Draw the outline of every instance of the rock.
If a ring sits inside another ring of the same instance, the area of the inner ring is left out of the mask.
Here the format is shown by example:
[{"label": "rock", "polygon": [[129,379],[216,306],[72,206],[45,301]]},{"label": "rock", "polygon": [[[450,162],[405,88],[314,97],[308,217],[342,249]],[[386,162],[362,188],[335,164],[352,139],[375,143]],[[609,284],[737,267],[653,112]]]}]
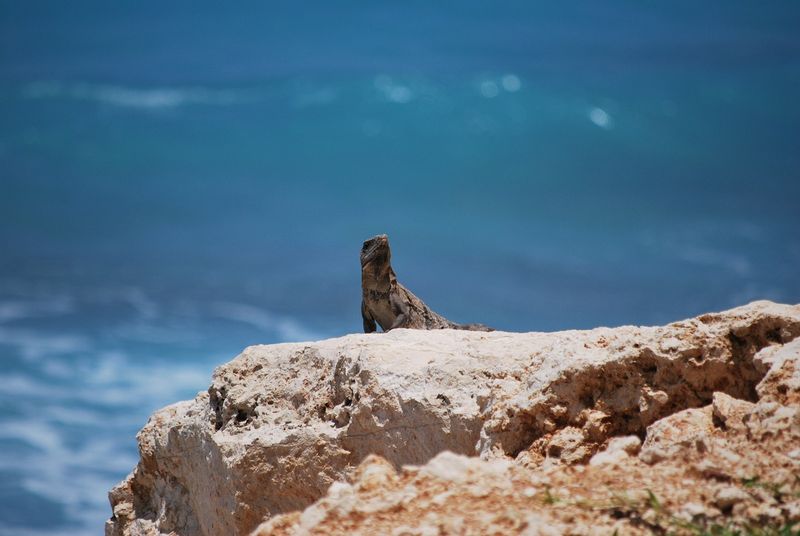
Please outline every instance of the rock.
[{"label": "rock", "polygon": [[755,388],[762,400],[774,401],[786,405],[800,405],[800,364],[800,338],[781,346],[770,346],[763,349],[756,354],[754,361],[763,370],[768,366],[764,377]]},{"label": "rock", "polygon": [[590,459],[590,465],[600,465],[610,463],[621,463],[627,460],[631,456],[636,455],[639,451],[641,447],[641,440],[636,436],[625,436],[614,438],[610,441],[607,448],[603,451],[596,454]]},{"label": "rock", "polygon": [[716,493],[714,501],[715,505],[722,511],[730,510],[734,505],[742,502],[751,500],[751,496],[743,490],[734,486],[726,486],[726,487],[719,489]]},{"label": "rock", "polygon": [[710,436],[713,428],[710,407],[700,409],[688,409],[674,414],[659,421],[648,427],[646,440],[642,446],[639,456],[641,460],[647,463],[653,463],[676,456],[688,449],[694,449],[699,453],[704,453],[708,451],[710,443]]},{"label": "rock", "polygon": [[736,399],[722,392],[714,393],[712,406],[713,410],[713,417],[719,421],[723,426],[742,431],[747,430],[746,421],[748,415],[753,412],[755,404],[745,401]]},{"label": "rock", "polygon": [[385,463],[373,457],[368,457],[356,471],[354,484],[342,490],[332,489],[319,501],[301,515],[291,514],[268,521],[254,532],[254,536],[315,534],[448,534],[465,533],[474,534],[503,533],[554,535],[564,533],[564,525],[554,523],[546,516],[540,516],[521,506],[535,504],[540,501],[534,496],[520,492],[523,482],[519,479],[522,469],[505,460],[486,461],[444,451],[421,467],[408,467],[391,479],[382,479],[379,489],[363,485],[372,465]]},{"label": "rock", "polygon": [[[382,533],[468,532],[496,525],[500,532],[566,531],[566,527],[583,527],[582,533],[638,533],[628,521],[644,514],[661,524],[668,508],[677,516],[684,504],[701,504],[707,518],[720,510],[710,501],[720,484],[714,478],[768,478],[771,485],[789,483],[800,462],[787,454],[796,449],[799,418],[791,397],[779,397],[782,384],[790,394],[796,354],[785,350],[800,334],[800,307],[759,302],[661,327],[625,327],[551,333],[525,333],[394,330],[386,334],[354,335],[312,343],[253,346],[215,372],[208,392],[156,412],[138,435],[141,460],[130,476],[109,494],[113,513],[105,534],[245,535],[269,517],[269,531],[279,534],[337,523],[338,532],[366,530],[380,519]],[[582,465],[607,444],[606,453],[627,453],[615,464]],[[638,458],[635,447],[612,447],[614,436],[645,437]],[[780,379],[755,389],[778,365]],[[654,508],[646,490],[655,490],[663,507]]]},{"label": "rock", "polygon": [[691,502],[683,505],[677,512],[676,517],[690,523],[699,517],[705,517],[714,516],[715,513],[703,504]]},{"label": "rock", "polygon": [[548,460],[555,460],[566,463],[574,463],[582,461],[586,458],[589,452],[585,443],[583,430],[573,427],[566,427],[553,434],[547,442],[545,450]]},{"label": "rock", "polygon": [[792,501],[787,503],[783,507],[787,521],[790,523],[796,524],[800,522],[800,499],[796,499]]}]

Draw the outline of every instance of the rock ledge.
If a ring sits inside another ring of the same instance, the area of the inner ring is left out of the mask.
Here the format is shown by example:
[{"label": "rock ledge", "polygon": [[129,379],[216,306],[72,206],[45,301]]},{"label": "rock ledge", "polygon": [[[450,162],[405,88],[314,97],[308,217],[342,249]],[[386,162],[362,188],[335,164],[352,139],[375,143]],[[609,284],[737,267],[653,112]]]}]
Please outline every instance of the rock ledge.
[{"label": "rock ledge", "polygon": [[526,333],[395,330],[386,334],[353,335],[312,343],[253,346],[215,371],[209,391],[156,412],[138,435],[141,460],[130,476],[109,493],[113,514],[106,526],[106,535],[200,535],[381,533],[386,534],[488,533],[581,534],[688,532],[715,526],[786,526],[800,518],[800,307],[761,302],[660,327],[625,327],[551,333]]}]

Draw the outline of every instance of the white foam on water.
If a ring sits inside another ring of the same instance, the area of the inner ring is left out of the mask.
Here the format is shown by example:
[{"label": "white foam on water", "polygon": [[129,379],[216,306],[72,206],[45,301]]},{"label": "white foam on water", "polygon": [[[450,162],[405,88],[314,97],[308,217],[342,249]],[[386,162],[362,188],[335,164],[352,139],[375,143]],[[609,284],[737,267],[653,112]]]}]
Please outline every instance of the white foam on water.
[{"label": "white foam on water", "polygon": [[263,309],[250,305],[232,302],[216,302],[209,306],[210,314],[230,320],[247,324],[269,333],[276,333],[281,341],[301,341],[318,339],[319,335],[303,328],[299,323],[288,317],[280,316]]},{"label": "white foam on water", "polygon": [[121,290],[122,298],[124,300],[134,308],[142,319],[151,320],[159,317],[159,308],[155,301],[148,297],[145,292],[135,286]]},{"label": "white foam on water", "polygon": [[7,525],[0,520],[0,536],[97,536],[99,528],[96,524],[64,529],[55,529],[51,528],[35,529]]},{"label": "white foam on water", "polygon": [[411,100],[413,95],[411,91],[408,87],[404,86],[397,86],[392,88],[389,92],[387,96],[390,101],[397,103],[406,103]]},{"label": "white foam on water", "polygon": [[74,310],[74,303],[72,299],[66,296],[61,296],[45,300],[12,300],[0,302],[0,323],[6,323],[17,320],[70,313]]},{"label": "white foam on water", "polygon": [[395,83],[389,75],[377,75],[373,81],[373,85],[383,96],[386,100],[393,103],[402,104],[410,102],[414,97],[414,93],[408,85]]},{"label": "white foam on water", "polygon": [[97,364],[83,363],[72,367],[73,374],[64,380],[71,380],[68,387],[56,385],[46,379],[40,380],[20,373],[10,374],[0,374],[3,386],[3,396],[34,401],[54,400],[63,403],[84,403],[101,405],[109,408],[130,407],[141,407],[141,400],[148,400],[153,408],[176,401],[182,396],[202,390],[209,384],[213,365],[211,361],[194,364],[168,365],[142,367],[133,367],[126,361],[109,364]]},{"label": "white foam on water", "polygon": [[480,85],[480,92],[483,97],[488,98],[492,98],[497,97],[499,93],[499,89],[497,83],[492,80],[484,80]]},{"label": "white foam on water", "polygon": [[83,336],[74,334],[45,334],[35,330],[0,327],[0,345],[7,345],[16,347],[21,355],[28,360],[35,360],[47,355],[83,352],[92,348],[89,339]]},{"label": "white foam on water", "polygon": [[95,411],[80,408],[68,407],[60,405],[46,405],[39,408],[40,414],[47,420],[65,426],[73,426],[77,425],[84,426],[97,426],[102,425],[106,418],[100,415]]},{"label": "white foam on water", "polygon": [[[61,442],[59,434],[51,427],[42,422],[32,421],[11,421],[5,420],[0,428],[0,438],[13,439],[21,440],[33,447],[43,452],[50,453],[61,449]],[[17,461],[8,459],[5,463],[5,468],[12,468],[17,466]],[[0,465],[5,462],[0,461]]]},{"label": "white foam on water", "polygon": [[219,90],[200,87],[176,88],[165,87],[159,88],[136,88],[114,85],[79,83],[64,83],[56,81],[31,83],[22,89],[22,97],[32,99],[67,98],[78,100],[94,101],[115,106],[144,109],[174,108],[182,105],[195,104],[226,106],[243,101],[241,93],[229,90]]},{"label": "white foam on water", "polygon": [[594,107],[589,110],[588,114],[589,120],[597,126],[604,129],[609,130],[613,128],[613,120],[609,113],[603,109],[598,107]]},{"label": "white foam on water", "polygon": [[507,74],[502,77],[501,82],[503,89],[509,92],[518,92],[521,88],[521,81],[519,77],[513,74]]},{"label": "white foam on water", "polygon": [[[639,235],[639,241],[647,247],[661,249],[674,259],[699,266],[713,267],[742,278],[748,278],[755,274],[754,259],[746,254],[752,250],[748,243],[756,244],[763,240],[766,232],[762,227],[746,221],[734,221],[718,222],[702,220],[684,222],[683,224],[658,233],[652,231],[646,232],[642,231]],[[734,236],[739,243],[734,247],[723,245]],[[775,296],[780,296],[780,292],[772,292]],[[731,305],[740,305],[740,301]]]},{"label": "white foam on water", "polygon": [[163,325],[155,324],[146,321],[134,320],[135,321],[125,322],[116,326],[109,328],[107,332],[112,336],[121,340],[142,342],[158,344],[177,345],[177,346],[195,343],[203,340],[203,335],[199,330],[184,326],[178,329],[167,324]]},{"label": "white foam on water", "polygon": [[739,276],[744,277],[752,274],[752,266],[749,260],[744,256],[728,252],[705,246],[690,245],[682,247],[678,252],[678,257],[687,262],[694,264],[710,266],[715,266],[729,270]]},{"label": "white foam on water", "polygon": [[[87,361],[73,367],[74,377],[68,386],[54,386],[45,378],[36,378],[19,373],[10,375],[0,374],[4,387],[2,399],[15,399],[16,407],[11,416],[0,421],[0,439],[19,441],[29,446],[13,456],[0,457],[0,469],[17,472],[23,466],[20,485],[27,492],[61,505],[72,522],[89,527],[96,533],[99,525],[109,514],[106,493],[136,465],[135,432],[144,425],[148,415],[156,409],[204,389],[209,384],[212,364],[166,364],[154,367],[139,365],[122,352],[110,351],[99,354],[95,363]],[[75,427],[82,431],[76,436]]]},{"label": "white foam on water", "polygon": [[[319,337],[289,317],[247,304],[235,302],[181,302],[172,307],[156,301],[140,288],[129,287],[114,289],[94,289],[77,299],[33,299],[25,296],[0,302],[0,355],[10,366],[0,369],[0,401],[11,408],[0,421],[0,439],[11,447],[15,455],[0,457],[0,468],[19,476],[17,492],[31,494],[61,506],[68,521],[56,530],[13,527],[0,521],[0,534],[58,534],[58,529],[69,534],[96,534],[110,513],[106,492],[136,466],[135,435],[155,409],[191,397],[207,388],[214,367],[220,360],[211,355],[198,355],[195,361],[156,360],[151,356],[153,339],[166,353],[175,348],[185,348],[188,340],[194,345],[204,342],[203,325],[220,318],[246,325],[264,333],[264,340],[307,340]],[[39,328],[14,326],[14,321],[54,315],[85,313],[88,321],[81,332],[56,333],[48,323]],[[130,341],[147,341],[146,345],[131,345]]]}]

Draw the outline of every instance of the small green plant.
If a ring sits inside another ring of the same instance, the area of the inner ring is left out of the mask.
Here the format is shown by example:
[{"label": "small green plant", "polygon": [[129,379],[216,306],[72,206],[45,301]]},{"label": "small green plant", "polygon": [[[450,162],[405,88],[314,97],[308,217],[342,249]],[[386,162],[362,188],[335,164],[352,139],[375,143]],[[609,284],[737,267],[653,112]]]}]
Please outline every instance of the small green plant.
[{"label": "small green plant", "polygon": [[555,504],[561,500],[556,496],[552,494],[549,487],[547,487],[544,493],[544,501],[545,503],[550,505]]},{"label": "small green plant", "polygon": [[[788,495],[789,496],[800,497],[800,488],[788,493],[783,491],[783,485],[772,482],[764,482],[758,477],[753,477],[751,478],[746,478],[741,480],[742,485],[747,488],[757,488],[762,489],[770,493],[777,501],[782,501],[783,497]],[[795,482],[800,484],[800,477],[795,476]]]},{"label": "small green plant", "polygon": [[662,506],[656,495],[649,489],[647,489],[648,499],[649,505],[657,514],[661,514]]}]

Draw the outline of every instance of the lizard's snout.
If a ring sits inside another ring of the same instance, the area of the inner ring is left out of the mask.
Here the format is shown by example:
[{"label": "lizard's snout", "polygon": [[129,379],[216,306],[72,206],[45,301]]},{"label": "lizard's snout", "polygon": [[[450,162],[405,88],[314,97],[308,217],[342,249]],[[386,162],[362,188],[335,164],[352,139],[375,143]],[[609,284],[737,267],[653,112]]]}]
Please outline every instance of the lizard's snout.
[{"label": "lizard's snout", "polygon": [[372,245],[383,244],[388,244],[388,235],[384,234],[380,234],[382,235],[377,235],[363,242],[363,247],[366,248]]}]

